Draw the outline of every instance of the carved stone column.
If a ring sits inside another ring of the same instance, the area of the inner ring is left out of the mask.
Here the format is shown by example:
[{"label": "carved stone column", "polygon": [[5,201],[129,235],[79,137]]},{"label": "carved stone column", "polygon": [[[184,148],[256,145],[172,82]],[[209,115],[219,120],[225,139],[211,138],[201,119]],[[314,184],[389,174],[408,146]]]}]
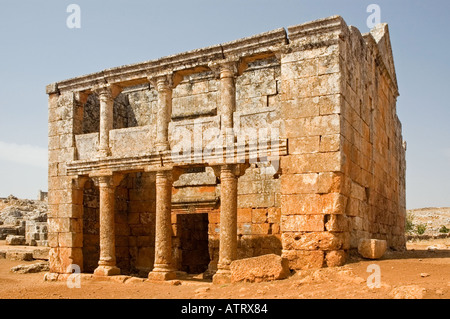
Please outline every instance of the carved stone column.
[{"label": "carved stone column", "polygon": [[119,94],[121,90],[118,86],[114,85],[107,85],[94,89],[94,92],[98,94],[100,103],[100,125],[99,140],[99,144],[98,157],[106,157],[111,155],[110,147],[109,142],[109,133],[113,126],[113,112],[114,98]]},{"label": "carved stone column", "polygon": [[172,75],[162,75],[154,78],[149,78],[149,80],[152,84],[158,91],[158,99],[156,133],[156,141],[155,146],[158,151],[164,151],[169,149],[168,132],[168,127],[171,119],[172,109],[172,96],[173,82]]},{"label": "carved stone column", "polygon": [[226,61],[218,64],[220,80],[220,102],[221,126],[221,131],[223,136],[225,136],[228,130],[233,129],[233,114],[236,108],[236,98],[235,77],[237,74],[237,63],[234,61]]},{"label": "carved stone column", "polygon": [[216,273],[213,277],[213,283],[226,283],[230,282],[230,265],[232,261],[236,259],[237,253],[237,189],[238,177],[244,174],[245,170],[249,165],[243,164],[235,164],[233,165],[225,165],[214,167],[216,175],[220,174],[221,185],[220,204],[220,231],[219,254],[218,269]]},{"label": "carved stone column", "polygon": [[151,280],[169,280],[177,278],[172,263],[172,237],[171,214],[172,187],[173,181],[172,171],[159,171],[156,174],[156,221],[155,248],[155,257],[154,268],[149,274],[148,278]]},{"label": "carved stone column", "polygon": [[120,275],[120,269],[116,266],[115,243],[115,221],[114,217],[115,213],[115,187],[123,176],[114,176],[110,175],[108,176],[100,176],[93,178],[97,185],[98,184],[100,195],[100,253],[99,266],[94,270],[94,275],[99,276],[105,276]]}]

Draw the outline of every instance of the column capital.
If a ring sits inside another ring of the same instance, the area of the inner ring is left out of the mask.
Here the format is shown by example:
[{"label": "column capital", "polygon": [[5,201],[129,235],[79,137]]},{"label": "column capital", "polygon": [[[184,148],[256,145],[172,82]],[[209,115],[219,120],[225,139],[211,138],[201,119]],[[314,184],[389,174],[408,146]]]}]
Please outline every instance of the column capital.
[{"label": "column capital", "polygon": [[100,173],[98,174],[92,175],[90,176],[97,187],[113,188],[118,186],[122,180],[123,180],[124,176],[123,174]]},{"label": "column capital", "polygon": [[115,98],[121,93],[122,89],[121,87],[115,84],[106,84],[102,85],[99,85],[92,88],[92,91],[101,97],[104,96],[113,99]]},{"label": "column capital", "polygon": [[88,181],[89,177],[87,176],[74,176],[76,177],[72,178],[72,187],[75,189],[80,189],[84,188],[85,183]]},{"label": "column capital", "polygon": [[164,92],[169,90],[173,90],[182,80],[184,78],[180,74],[172,72],[160,74],[153,75],[149,75],[147,78],[151,85],[159,92]]},{"label": "column capital", "polygon": [[186,171],[182,168],[177,167],[173,167],[169,169],[165,169],[156,171],[156,176],[159,177],[155,180],[158,181],[159,178],[164,178],[168,179],[172,182],[178,181],[179,177]]},{"label": "column capital", "polygon": [[240,62],[239,58],[229,58],[221,60],[208,63],[208,66],[212,71],[214,74],[216,78],[233,78],[239,75],[240,73],[240,69],[239,67],[241,63]]},{"label": "column capital", "polygon": [[220,179],[223,171],[233,175],[237,178],[245,174],[246,169],[251,165],[247,163],[240,163],[238,164],[229,164],[215,165],[211,166],[213,169],[215,176]]}]

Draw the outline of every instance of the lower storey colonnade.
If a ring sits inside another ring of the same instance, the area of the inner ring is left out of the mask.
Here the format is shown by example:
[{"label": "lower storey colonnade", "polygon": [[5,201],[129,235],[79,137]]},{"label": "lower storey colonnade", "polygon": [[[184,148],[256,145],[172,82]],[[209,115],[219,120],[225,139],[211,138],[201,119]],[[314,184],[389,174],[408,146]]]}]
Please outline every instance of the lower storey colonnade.
[{"label": "lower storey colonnade", "polygon": [[[244,172],[246,168],[245,164],[230,164],[213,166],[216,177],[220,179],[221,186],[220,191],[220,217],[219,258],[217,266],[217,271],[213,277],[213,283],[225,283],[230,281],[230,263],[237,258],[237,193],[238,179]],[[183,172],[180,168],[161,170],[156,172],[156,201],[154,255],[154,262],[153,267],[148,275],[148,279],[158,281],[175,279],[177,270],[172,259],[173,248],[172,241],[172,226],[171,217],[172,190],[173,184]],[[119,174],[92,177],[94,182],[98,186],[99,196],[99,256],[98,265],[94,272],[94,276],[107,276],[120,275],[121,271],[116,262],[115,212],[116,190],[124,175]]]}]

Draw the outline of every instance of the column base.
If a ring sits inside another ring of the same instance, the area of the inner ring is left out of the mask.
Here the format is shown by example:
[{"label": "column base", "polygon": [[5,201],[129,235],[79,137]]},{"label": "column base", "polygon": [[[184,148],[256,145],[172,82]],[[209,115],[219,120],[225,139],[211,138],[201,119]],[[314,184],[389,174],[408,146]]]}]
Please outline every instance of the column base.
[{"label": "column base", "polygon": [[218,270],[214,276],[213,277],[213,284],[220,284],[231,283],[231,271],[227,270]]},{"label": "column base", "polygon": [[176,273],[175,271],[160,271],[156,270],[149,273],[148,278],[149,280],[160,281],[164,281],[173,280],[177,278]]},{"label": "column base", "polygon": [[114,266],[98,266],[94,271],[94,276],[109,276],[120,275],[120,270],[118,267]]}]

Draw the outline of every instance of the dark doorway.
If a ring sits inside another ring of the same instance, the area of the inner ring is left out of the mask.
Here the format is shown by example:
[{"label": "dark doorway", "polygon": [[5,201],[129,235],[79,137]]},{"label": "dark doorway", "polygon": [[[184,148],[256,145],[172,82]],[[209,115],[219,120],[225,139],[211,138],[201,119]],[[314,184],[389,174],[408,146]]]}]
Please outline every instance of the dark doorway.
[{"label": "dark doorway", "polygon": [[85,184],[83,194],[83,273],[93,273],[96,268],[97,268],[100,254],[99,219],[99,189],[95,186],[93,181],[90,179]]},{"label": "dark doorway", "polygon": [[210,260],[208,245],[208,213],[196,213],[194,214],[177,214],[177,228],[180,241],[181,257],[181,270],[191,274],[197,274],[205,272],[208,268]]}]

